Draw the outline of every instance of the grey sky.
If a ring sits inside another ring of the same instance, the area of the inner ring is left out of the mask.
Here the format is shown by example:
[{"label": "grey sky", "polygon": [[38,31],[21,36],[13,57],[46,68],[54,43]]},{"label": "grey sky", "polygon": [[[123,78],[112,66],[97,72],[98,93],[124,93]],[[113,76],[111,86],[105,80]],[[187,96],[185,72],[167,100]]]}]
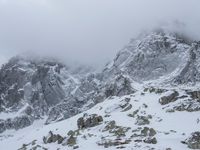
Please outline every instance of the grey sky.
[{"label": "grey sky", "polygon": [[200,39],[200,0],[0,0],[0,63],[5,62],[6,59],[16,54],[28,51],[32,51],[44,55],[55,56],[66,61],[77,61],[82,63],[86,63],[98,65],[104,64],[116,54],[129,40],[131,38],[135,36],[142,30],[151,28],[170,21],[178,20],[185,23],[184,31],[195,38]]}]

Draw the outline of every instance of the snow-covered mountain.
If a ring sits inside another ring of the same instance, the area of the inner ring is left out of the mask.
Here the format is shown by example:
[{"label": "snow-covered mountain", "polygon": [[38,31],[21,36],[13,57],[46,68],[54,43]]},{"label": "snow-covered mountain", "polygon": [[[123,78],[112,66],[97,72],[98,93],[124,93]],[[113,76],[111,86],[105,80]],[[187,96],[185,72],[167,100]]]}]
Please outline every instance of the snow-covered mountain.
[{"label": "snow-covered mountain", "polygon": [[143,34],[132,40],[119,52],[111,63],[107,64],[101,72],[95,72],[90,68],[84,66],[74,67],[67,66],[59,61],[52,59],[37,58],[18,56],[11,59],[7,64],[3,65],[0,72],[0,147],[10,150],[21,149],[19,150],[46,149],[52,150],[59,149],[102,149],[106,148],[113,149],[131,149],[181,150],[190,148],[195,149],[200,149],[200,125],[199,127],[200,95],[199,85],[200,77],[200,43],[189,39],[185,36],[169,31],[158,30]]},{"label": "snow-covered mountain", "polygon": [[0,71],[0,112],[1,126],[0,132],[11,129],[20,129],[31,125],[35,120],[42,119],[46,119],[45,125],[46,124],[66,119],[90,108],[99,102],[104,100],[106,97],[114,95],[123,95],[132,93],[134,91],[129,83],[123,86],[119,86],[127,81],[126,77],[118,76],[108,83],[106,82],[102,82],[102,75],[98,74],[92,73],[92,68],[81,66],[71,68],[55,60],[50,59],[32,58],[24,56],[18,56],[11,59],[8,63],[4,65]]},{"label": "snow-covered mountain", "polygon": [[108,75],[117,73],[122,72],[122,74],[126,74],[136,81],[139,82],[150,81],[161,78],[161,82],[165,83],[174,84],[194,84],[200,81],[199,77],[200,77],[199,61],[200,49],[200,43],[198,42],[192,41],[185,36],[177,33],[171,32],[166,32],[163,30],[156,30],[158,31],[151,32],[147,34],[143,34],[137,38],[130,41],[130,43],[121,50],[110,64],[109,63],[103,72]]}]

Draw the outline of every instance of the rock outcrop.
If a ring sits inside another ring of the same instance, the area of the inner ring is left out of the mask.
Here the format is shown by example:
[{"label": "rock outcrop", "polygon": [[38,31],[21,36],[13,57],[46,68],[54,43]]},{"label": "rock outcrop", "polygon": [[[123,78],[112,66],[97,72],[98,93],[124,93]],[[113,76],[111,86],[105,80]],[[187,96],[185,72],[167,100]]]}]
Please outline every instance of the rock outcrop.
[{"label": "rock outcrop", "polygon": [[194,149],[200,149],[200,132],[193,132],[189,138],[187,139],[186,140],[186,144],[187,144],[189,148]]},{"label": "rock outcrop", "polygon": [[61,144],[64,140],[65,138],[58,134],[54,134],[52,133],[54,132],[50,131],[48,136],[44,137],[46,136],[43,137],[43,142],[46,144],[58,142],[56,143]]},{"label": "rock outcrop", "polygon": [[100,116],[96,115],[98,114],[94,114],[90,115],[86,114],[85,115],[77,120],[77,125],[79,129],[87,128],[96,126],[100,124],[101,122],[102,124],[103,118],[104,117]]},{"label": "rock outcrop", "polygon": [[178,99],[179,93],[176,91],[174,91],[174,92],[167,96],[164,96],[160,98],[159,102],[161,105],[165,105],[175,101]]}]

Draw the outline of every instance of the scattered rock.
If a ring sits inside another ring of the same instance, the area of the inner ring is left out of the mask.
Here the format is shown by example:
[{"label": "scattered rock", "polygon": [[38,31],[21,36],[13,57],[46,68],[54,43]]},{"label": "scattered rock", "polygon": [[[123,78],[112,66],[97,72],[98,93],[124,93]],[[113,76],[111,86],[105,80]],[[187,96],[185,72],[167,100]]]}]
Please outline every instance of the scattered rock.
[{"label": "scattered rock", "polygon": [[77,120],[77,124],[79,129],[87,128],[96,126],[100,124],[102,121],[103,123],[103,117],[101,116],[99,116],[96,114],[89,115],[85,114],[85,115]]},{"label": "scattered rock", "polygon": [[36,145],[36,141],[38,140],[35,140],[30,143],[28,144],[23,144],[21,148],[17,149],[20,150],[48,150],[48,149],[40,145]]}]

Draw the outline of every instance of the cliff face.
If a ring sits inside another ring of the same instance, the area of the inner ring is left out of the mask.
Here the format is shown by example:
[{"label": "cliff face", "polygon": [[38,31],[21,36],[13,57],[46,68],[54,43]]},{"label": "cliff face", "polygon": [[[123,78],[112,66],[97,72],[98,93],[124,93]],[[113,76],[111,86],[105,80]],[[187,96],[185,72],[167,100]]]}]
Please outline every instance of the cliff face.
[{"label": "cliff face", "polygon": [[199,66],[199,56],[200,50],[198,42],[192,41],[187,39],[183,36],[179,36],[178,34],[161,31],[157,31],[142,35],[136,39],[131,40],[129,44],[122,49],[117,55],[112,63],[108,64],[104,71],[104,72],[108,77],[111,74],[115,74],[119,72],[126,74],[130,77],[136,81],[141,82],[154,80],[158,79],[162,79],[161,83],[162,82],[167,83],[172,85],[175,84],[187,84],[191,83],[194,84],[199,81],[199,71],[200,73]]},{"label": "cliff face", "polygon": [[[27,125],[30,125],[35,119],[39,119],[45,116],[48,116],[51,109],[65,100],[76,87],[78,84],[79,78],[77,74],[73,74],[66,66],[56,61],[52,60],[29,60],[23,57],[15,57],[10,60],[7,64],[3,65],[0,71],[0,112],[7,114],[12,114],[20,113],[17,115],[11,115],[16,117],[12,118],[6,118],[11,120],[9,121],[14,124],[15,120],[18,120],[15,118],[21,116],[25,116],[29,122]],[[7,128],[7,124],[5,118],[1,118],[3,119],[1,122],[5,122],[5,128]]]},{"label": "cliff face", "polygon": [[[46,124],[62,120],[70,117],[90,108],[96,104],[104,100],[106,97],[116,95],[124,95],[133,92],[130,82],[127,78],[122,76],[114,78],[114,79],[108,82],[102,82],[102,73],[91,73],[87,67],[79,69],[75,68],[71,68],[55,60],[47,59],[29,59],[25,57],[19,56],[13,58],[1,68],[0,73],[0,111],[2,115],[1,120],[1,133],[7,129],[19,129],[31,125],[35,120],[39,119],[46,118]],[[116,84],[119,80],[121,81],[117,84]]]}]

